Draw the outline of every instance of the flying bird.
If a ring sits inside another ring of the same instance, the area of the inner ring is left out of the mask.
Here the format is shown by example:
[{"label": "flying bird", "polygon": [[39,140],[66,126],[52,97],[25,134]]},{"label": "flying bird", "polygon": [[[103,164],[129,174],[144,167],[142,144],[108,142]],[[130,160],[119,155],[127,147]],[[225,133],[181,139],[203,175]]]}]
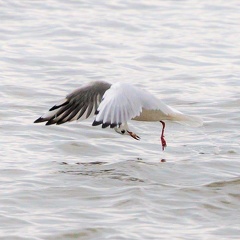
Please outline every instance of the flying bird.
[{"label": "flying bird", "polygon": [[141,139],[138,135],[130,130],[127,123],[129,120],[144,121],[152,122],[157,121],[162,124],[162,129],[160,137],[162,148],[163,151],[167,145],[164,136],[165,124],[165,120],[173,121],[192,126],[202,126],[202,121],[199,117],[186,115],[175,109],[167,105],[147,91],[139,88],[128,83],[122,83],[120,82],[112,84],[102,81],[94,81],[82,86],[66,96],[63,100],[56,104],[45,114],[33,122],[35,123],[46,122],[46,125],[56,124],[57,125],[76,120],[83,120],[95,115],[92,125],[93,126],[101,125],[103,129],[107,127],[113,128],[117,133],[129,135],[137,140]]}]

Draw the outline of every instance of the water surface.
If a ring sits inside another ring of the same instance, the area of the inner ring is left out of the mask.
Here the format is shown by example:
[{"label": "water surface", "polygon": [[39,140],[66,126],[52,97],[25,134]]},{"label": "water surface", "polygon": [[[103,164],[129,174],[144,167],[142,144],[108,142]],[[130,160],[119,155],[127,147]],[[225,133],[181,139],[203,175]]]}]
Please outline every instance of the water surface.
[{"label": "water surface", "polygon": [[[2,1],[0,11],[1,23],[0,30],[1,102],[0,109],[1,157],[0,190],[0,239],[127,239],[131,240],[162,239],[240,239],[240,226],[239,123],[240,47],[239,38],[240,6],[238,0],[220,1],[143,1],[68,1],[54,0],[44,1]],[[130,122],[131,127],[141,138],[141,142],[117,134],[111,130],[91,127],[91,121],[48,127],[32,122],[70,92],[81,85],[94,80],[102,80],[110,82],[130,82],[151,92],[168,104],[186,113],[202,117],[205,122],[202,128],[192,128],[168,122],[165,135],[169,147],[162,153],[159,139],[161,128],[159,123]]]}]

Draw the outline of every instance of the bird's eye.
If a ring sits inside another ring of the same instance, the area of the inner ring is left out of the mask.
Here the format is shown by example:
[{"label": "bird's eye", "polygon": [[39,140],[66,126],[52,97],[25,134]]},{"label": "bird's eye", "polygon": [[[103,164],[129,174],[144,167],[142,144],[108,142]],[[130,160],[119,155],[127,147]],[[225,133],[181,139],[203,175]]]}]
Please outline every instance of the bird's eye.
[{"label": "bird's eye", "polygon": [[125,132],[125,130],[121,130],[121,133],[124,134]]}]

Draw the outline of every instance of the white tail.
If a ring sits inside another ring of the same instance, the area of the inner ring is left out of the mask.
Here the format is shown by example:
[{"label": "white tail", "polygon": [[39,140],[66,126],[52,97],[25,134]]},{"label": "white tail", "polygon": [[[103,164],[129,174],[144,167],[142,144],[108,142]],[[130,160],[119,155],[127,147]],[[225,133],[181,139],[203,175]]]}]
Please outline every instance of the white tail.
[{"label": "white tail", "polygon": [[178,122],[178,123],[194,127],[199,127],[203,125],[203,120],[199,117],[187,115],[183,114],[179,112],[178,114],[171,115],[171,120],[174,121]]}]

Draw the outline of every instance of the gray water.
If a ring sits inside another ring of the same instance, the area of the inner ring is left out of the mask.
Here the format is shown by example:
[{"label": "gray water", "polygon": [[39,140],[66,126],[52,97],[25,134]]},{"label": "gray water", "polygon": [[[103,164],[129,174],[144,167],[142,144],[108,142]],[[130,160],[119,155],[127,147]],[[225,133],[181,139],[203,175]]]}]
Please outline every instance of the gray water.
[{"label": "gray water", "polygon": [[[0,114],[0,239],[119,239],[130,240],[163,239],[240,239],[240,175],[239,171],[240,89],[240,4],[238,0],[197,1],[119,0],[110,1],[88,0],[77,1],[50,0],[46,1],[10,0],[0,2],[0,66],[1,72],[0,83],[1,95]],[[169,147],[162,153],[159,139],[161,130],[161,123],[130,122],[130,127],[141,137],[140,141],[116,133],[112,130],[91,126],[92,119],[58,126],[46,126],[32,122],[67,94],[83,84],[95,80],[102,80],[110,82],[129,82],[149,91],[168,104],[185,113],[203,117],[204,127],[193,128],[167,122],[165,136]]]}]

